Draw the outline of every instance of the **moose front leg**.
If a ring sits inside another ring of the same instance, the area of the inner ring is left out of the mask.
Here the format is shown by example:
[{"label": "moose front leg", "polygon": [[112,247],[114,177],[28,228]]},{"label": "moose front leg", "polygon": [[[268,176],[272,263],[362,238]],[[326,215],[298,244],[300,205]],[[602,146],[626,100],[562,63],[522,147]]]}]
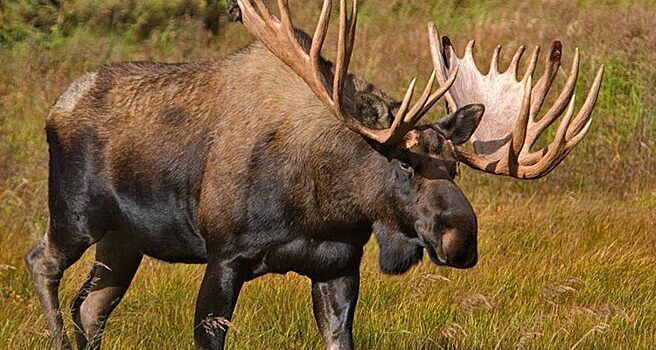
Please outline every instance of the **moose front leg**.
[{"label": "moose front leg", "polygon": [[239,272],[239,268],[233,263],[228,263],[223,261],[217,262],[209,260],[196,303],[194,334],[195,349],[223,350],[225,339],[232,315],[244,280]]},{"label": "moose front leg", "polygon": [[352,337],[352,329],[354,314],[359,292],[359,271],[356,271],[349,275],[327,280],[312,280],[312,295],[314,315],[319,329],[322,335],[324,345],[327,350],[350,350],[354,348]]}]

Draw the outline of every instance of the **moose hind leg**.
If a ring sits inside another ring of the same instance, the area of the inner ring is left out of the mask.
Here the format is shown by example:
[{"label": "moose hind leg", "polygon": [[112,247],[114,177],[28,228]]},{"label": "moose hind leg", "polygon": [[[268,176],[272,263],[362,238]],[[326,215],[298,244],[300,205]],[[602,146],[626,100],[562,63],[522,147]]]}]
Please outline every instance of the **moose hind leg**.
[{"label": "moose hind leg", "polygon": [[81,288],[73,302],[72,311],[75,326],[76,341],[79,349],[99,349],[102,341],[102,336],[108,317],[121,300],[128,288],[141,262],[142,254],[129,239],[117,232],[109,232],[97,243],[96,254],[96,261],[87,280]]},{"label": "moose hind leg", "polygon": [[93,243],[78,235],[69,235],[67,231],[54,229],[51,222],[44,235],[25,256],[25,262],[31,274],[37,295],[44,314],[49,331],[54,338],[54,347],[61,349],[71,349],[71,344],[65,332],[58,295],[59,286],[65,270],[78,260],[87,248]]}]

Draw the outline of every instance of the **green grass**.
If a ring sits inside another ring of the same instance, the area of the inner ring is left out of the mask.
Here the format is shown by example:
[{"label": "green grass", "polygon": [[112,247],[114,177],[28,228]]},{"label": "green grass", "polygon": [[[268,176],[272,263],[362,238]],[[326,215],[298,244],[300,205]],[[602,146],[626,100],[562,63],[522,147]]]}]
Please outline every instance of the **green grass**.
[{"label": "green grass", "polygon": [[[564,41],[564,67],[569,64],[575,46],[581,47],[582,63],[578,93],[580,106],[598,64],[606,64],[606,71],[590,134],[556,171],[538,181],[520,181],[473,172],[463,165],[459,182],[478,214],[480,262],[474,269],[464,271],[437,267],[426,260],[403,276],[382,276],[377,267],[377,245],[368,243],[362,268],[362,288],[355,321],[355,343],[361,349],[649,349],[654,347],[656,296],[656,120],[656,11],[652,3],[619,1],[565,3],[529,1],[519,3],[442,0],[378,1],[363,1],[352,70],[399,97],[411,77],[426,79],[431,68],[425,34],[425,21],[433,20],[461,51],[468,39],[475,37],[482,67],[496,44],[506,44],[504,63],[519,44],[540,44],[544,50],[552,39]],[[223,16],[218,36],[207,33],[201,24],[205,1],[94,2],[72,0],[59,10],[44,2],[28,0],[9,2],[0,0],[0,347],[8,349],[45,349],[49,344],[44,320],[21,257],[43,232],[47,216],[47,148],[43,131],[45,115],[55,98],[73,79],[107,62],[144,59],[171,61],[219,59],[251,40],[240,25],[229,25]],[[167,264],[146,258],[126,296],[108,323],[104,344],[107,349],[191,348],[194,302],[204,267]],[[229,334],[229,349],[320,349],[321,343],[311,312],[309,280],[293,274],[266,276],[245,285],[233,321],[237,331]],[[93,250],[66,272],[60,294],[69,331],[73,331],[68,306],[92,265]],[[295,19],[306,29],[314,22],[319,6],[292,1]]]}]

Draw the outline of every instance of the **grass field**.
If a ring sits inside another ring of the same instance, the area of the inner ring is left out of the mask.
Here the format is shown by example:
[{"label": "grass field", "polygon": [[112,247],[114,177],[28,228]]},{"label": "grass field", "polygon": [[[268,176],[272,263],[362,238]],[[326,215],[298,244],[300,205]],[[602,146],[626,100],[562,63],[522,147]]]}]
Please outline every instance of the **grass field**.
[{"label": "grass field", "polygon": [[[574,47],[581,47],[582,64],[577,95],[583,97],[599,64],[606,64],[606,73],[589,135],[557,170],[542,180],[524,181],[495,177],[462,167],[459,182],[478,214],[480,263],[472,270],[455,270],[433,266],[427,259],[404,276],[386,276],[378,271],[376,242],[368,243],[362,269],[362,288],[355,321],[355,343],[361,349],[656,349],[656,67],[656,5],[648,1],[549,1],[387,0],[362,0],[358,35],[352,70],[399,97],[412,76],[427,77],[431,69],[424,23],[430,20],[462,50],[467,40],[475,37],[482,67],[497,44],[507,44],[503,64],[519,44],[548,46],[553,39],[563,40],[565,68],[571,63]],[[221,58],[252,40],[240,25],[228,23],[222,11],[218,35],[212,35],[203,28],[205,2],[189,0],[105,1],[82,0],[65,2],[57,9],[51,2],[34,0],[0,1],[0,349],[44,349],[49,345],[44,320],[21,256],[43,233],[47,217],[47,149],[43,127],[49,106],[73,79],[108,62],[149,59],[173,62]],[[126,296],[109,321],[104,343],[106,349],[191,349],[193,305],[204,267],[167,264],[146,258]],[[311,312],[309,280],[293,274],[264,277],[245,285],[233,321],[236,331],[229,334],[228,349],[320,349],[321,343]],[[66,307],[92,267],[92,250],[65,274],[60,296]],[[292,1],[299,24],[308,29],[319,10],[319,1]],[[66,321],[72,333],[69,308],[65,307]]]}]

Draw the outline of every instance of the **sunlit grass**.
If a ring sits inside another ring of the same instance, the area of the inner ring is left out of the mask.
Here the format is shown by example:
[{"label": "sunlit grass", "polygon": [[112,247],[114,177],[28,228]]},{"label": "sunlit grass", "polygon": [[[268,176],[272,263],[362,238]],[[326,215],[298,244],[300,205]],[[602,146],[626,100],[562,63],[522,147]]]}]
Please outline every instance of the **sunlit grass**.
[{"label": "sunlit grass", "polygon": [[[656,297],[653,293],[656,241],[652,234],[655,200],[643,204],[639,198],[622,201],[610,208],[603,199],[546,197],[539,205],[519,206],[509,203],[479,208],[481,262],[472,270],[439,269],[426,260],[404,276],[383,276],[377,269],[377,246],[368,244],[362,271],[362,288],[356,319],[355,342],[363,349],[431,349],[451,346],[466,349],[523,346],[530,348],[569,348],[579,342],[579,348],[648,349],[656,323],[652,312],[656,307]],[[191,346],[194,301],[204,267],[173,265],[146,259],[126,297],[112,317],[107,331],[105,344],[112,349],[159,348],[163,343],[172,348],[187,348]],[[230,334],[230,349],[259,349],[263,347],[305,349],[318,349],[320,342],[311,312],[309,280],[293,274],[268,276],[247,284],[242,293],[233,321],[237,331]],[[3,312],[11,322],[0,323],[0,338],[16,348],[39,347],[47,340],[43,332],[44,324],[25,270],[18,263],[18,254],[10,253],[9,257],[16,266],[2,268]],[[91,265],[90,253],[67,273],[61,295],[64,304],[68,305]],[[4,252],[12,244],[16,253],[24,251],[31,241],[14,239],[3,243]]]},{"label": "sunlit grass", "polygon": [[[509,43],[503,62],[519,44],[541,44],[544,50],[552,39],[562,39],[565,45],[564,64],[566,68],[576,45],[583,53],[578,100],[580,105],[598,64],[605,63],[606,73],[590,133],[564,163],[548,177],[535,181],[516,181],[463,169],[458,181],[478,213],[480,262],[473,270],[438,268],[426,260],[403,276],[384,276],[377,269],[378,248],[373,240],[367,246],[362,268],[362,285],[355,323],[355,342],[359,349],[653,349],[656,330],[656,234],[656,94],[656,15],[653,4],[628,2],[579,2],[559,3],[530,1],[521,3],[462,1],[363,1],[353,70],[398,96],[413,75],[425,80],[431,69],[425,35],[425,22],[431,20],[462,49],[469,38],[476,38],[481,61],[486,61],[495,45]],[[42,234],[47,218],[47,148],[43,131],[45,115],[55,98],[72,80],[106,62],[147,59],[170,61],[217,59],[250,41],[241,26],[221,24],[222,33],[213,38],[202,27],[199,14],[178,16],[163,24],[152,19],[147,34],[138,32],[137,20],[149,13],[139,6],[118,27],[106,26],[104,15],[86,11],[91,1],[71,2],[66,11],[90,16],[84,21],[46,33],[22,33],[21,40],[0,46],[0,343],[6,349],[41,349],[49,346],[44,320],[21,257]],[[146,258],[126,296],[109,321],[104,342],[107,349],[192,348],[194,302],[205,266],[172,265]],[[311,311],[310,281],[294,274],[266,276],[249,283],[243,289],[233,321],[236,331],[229,334],[228,349],[317,349],[322,346]],[[73,329],[68,305],[93,264],[93,248],[65,274],[60,294],[70,335]],[[309,29],[320,5],[305,6],[292,1],[299,25]],[[153,0],[148,4],[164,14],[184,2],[166,3]],[[15,13],[3,18],[16,21]]]}]

